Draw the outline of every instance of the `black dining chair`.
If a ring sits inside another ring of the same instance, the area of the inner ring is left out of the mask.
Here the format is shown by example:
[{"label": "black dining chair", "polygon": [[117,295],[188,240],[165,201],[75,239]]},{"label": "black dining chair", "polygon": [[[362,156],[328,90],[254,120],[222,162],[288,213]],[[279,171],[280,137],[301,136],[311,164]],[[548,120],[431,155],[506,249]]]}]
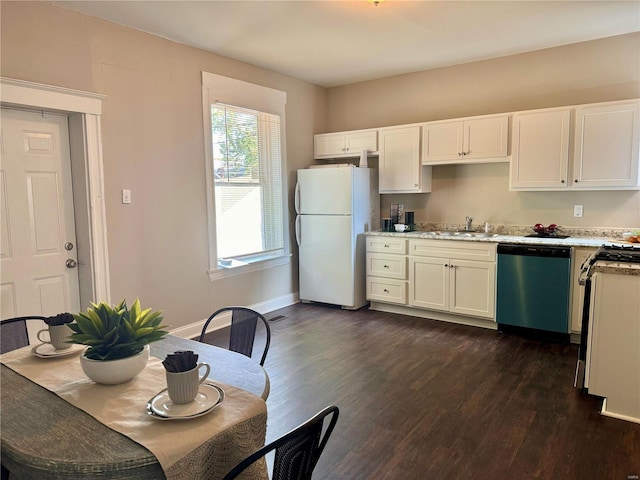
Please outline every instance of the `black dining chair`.
[{"label": "black dining chair", "polygon": [[[227,474],[223,480],[233,480],[252,464],[270,452],[275,450],[271,480],[311,480],[313,471],[338,420],[339,410],[337,406],[333,405],[325,408],[303,424],[269,444],[261,448],[242,461]],[[323,434],[324,420],[330,415],[329,422]]]},{"label": "black dining chair", "polygon": [[0,320],[0,353],[5,353],[29,345],[29,340],[26,321],[41,320],[43,321],[50,317],[38,316],[24,316],[22,317],[18,317]]},{"label": "black dining chair", "polygon": [[247,307],[233,306],[224,307],[214,312],[207,320],[203,326],[199,341],[206,344],[205,335],[208,327],[212,320],[218,316],[231,314],[231,321],[229,345],[229,350],[239,353],[251,358],[252,356],[255,339],[259,321],[264,325],[265,333],[265,343],[263,352],[260,361],[260,365],[263,366],[270,346],[271,332],[270,327],[265,317],[261,314]]}]

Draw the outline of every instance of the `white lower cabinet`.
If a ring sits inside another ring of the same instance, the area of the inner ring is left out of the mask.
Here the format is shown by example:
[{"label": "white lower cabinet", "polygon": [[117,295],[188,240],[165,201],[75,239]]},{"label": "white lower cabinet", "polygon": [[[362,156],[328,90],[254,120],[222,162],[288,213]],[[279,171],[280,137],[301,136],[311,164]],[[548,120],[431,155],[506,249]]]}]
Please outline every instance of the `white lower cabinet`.
[{"label": "white lower cabinet", "polygon": [[602,412],[603,414],[640,423],[640,276],[611,273],[597,272],[592,276],[591,305],[587,352],[586,375],[590,394],[606,397]]},{"label": "white lower cabinet", "polygon": [[[495,319],[496,245],[487,243],[435,241],[425,240],[411,240],[409,262],[409,306],[443,311],[456,314]],[[471,260],[467,258],[479,258],[482,260]],[[448,256],[436,256],[444,253]]]},{"label": "white lower cabinet", "polygon": [[406,305],[407,302],[407,261],[406,250],[407,240],[403,238],[368,236],[366,244],[366,292],[367,300]]},{"label": "white lower cabinet", "polygon": [[449,314],[495,320],[496,252],[496,244],[487,242],[455,241],[420,239],[410,239],[387,236],[367,236],[367,297],[368,301],[407,306],[418,309],[445,312]]}]

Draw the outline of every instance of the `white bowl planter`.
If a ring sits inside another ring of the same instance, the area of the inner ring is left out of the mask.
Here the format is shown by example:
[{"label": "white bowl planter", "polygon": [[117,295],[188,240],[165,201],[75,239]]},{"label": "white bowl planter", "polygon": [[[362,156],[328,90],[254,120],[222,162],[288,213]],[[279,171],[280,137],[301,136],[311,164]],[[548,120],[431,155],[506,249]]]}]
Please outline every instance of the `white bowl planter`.
[{"label": "white bowl planter", "polygon": [[86,375],[96,383],[108,385],[114,385],[126,382],[132,379],[140,373],[146,367],[149,357],[149,347],[147,344],[141,352],[133,356],[115,360],[109,360],[105,361],[88,359],[83,352],[80,358],[81,367]]}]

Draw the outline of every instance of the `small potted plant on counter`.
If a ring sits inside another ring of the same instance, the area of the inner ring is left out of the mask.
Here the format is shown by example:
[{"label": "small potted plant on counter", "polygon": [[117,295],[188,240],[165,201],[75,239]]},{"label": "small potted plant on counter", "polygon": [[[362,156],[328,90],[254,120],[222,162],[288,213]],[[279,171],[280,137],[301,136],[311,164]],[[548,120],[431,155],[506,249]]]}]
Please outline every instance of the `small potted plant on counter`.
[{"label": "small potted plant on counter", "polygon": [[125,300],[114,306],[101,302],[74,316],[74,322],[68,325],[74,333],[68,338],[71,343],[87,345],[88,347],[80,358],[81,366],[85,374],[97,383],[113,385],[131,380],[145,368],[149,357],[149,349],[148,344],[160,340],[168,333],[161,323],[163,319],[160,311],[152,312],[150,308],[143,310],[137,298],[129,310]]}]

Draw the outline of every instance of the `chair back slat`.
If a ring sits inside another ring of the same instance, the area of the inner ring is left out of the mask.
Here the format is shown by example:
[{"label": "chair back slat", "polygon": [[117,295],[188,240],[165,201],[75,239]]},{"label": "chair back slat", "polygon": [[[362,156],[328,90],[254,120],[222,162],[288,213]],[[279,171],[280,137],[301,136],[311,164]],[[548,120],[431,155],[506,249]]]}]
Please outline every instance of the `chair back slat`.
[{"label": "chair back slat", "polygon": [[[233,480],[240,476],[247,468],[270,452],[275,451],[273,468],[271,480],[311,480],[313,471],[338,420],[339,410],[337,406],[333,405],[327,407],[303,424],[288,433],[256,451],[237,465],[222,480]],[[329,422],[325,429],[325,419],[329,417]]]},{"label": "chair back slat", "polygon": [[258,313],[248,310],[234,310],[232,314],[232,321],[231,325],[229,349],[233,351],[244,355],[250,357],[252,356],[258,317]]},{"label": "chair back slat", "polygon": [[300,435],[292,438],[277,448],[275,452],[272,478],[285,480],[298,479],[310,479],[314,468],[319,458],[319,454],[318,447],[322,431],[322,423],[318,423],[305,430],[300,431]]},{"label": "chair back slat", "polygon": [[30,345],[28,334],[27,326],[26,322],[30,320],[44,320],[49,317],[39,316],[24,316],[0,320],[0,354],[12,351]]},{"label": "chair back slat", "polygon": [[264,348],[259,363],[263,367],[270,346],[271,332],[269,324],[263,315],[247,307],[237,306],[230,306],[221,308],[211,314],[205,323],[200,334],[199,341],[205,343],[205,336],[209,325],[218,315],[231,313],[231,324],[229,340],[229,350],[239,353],[251,358],[253,352],[257,328],[260,322],[264,326],[265,336]]}]

